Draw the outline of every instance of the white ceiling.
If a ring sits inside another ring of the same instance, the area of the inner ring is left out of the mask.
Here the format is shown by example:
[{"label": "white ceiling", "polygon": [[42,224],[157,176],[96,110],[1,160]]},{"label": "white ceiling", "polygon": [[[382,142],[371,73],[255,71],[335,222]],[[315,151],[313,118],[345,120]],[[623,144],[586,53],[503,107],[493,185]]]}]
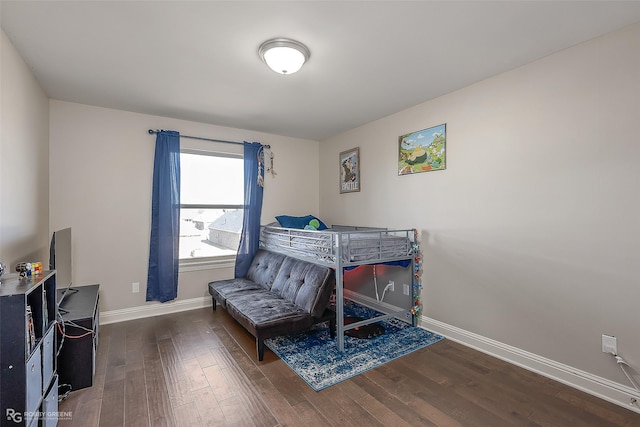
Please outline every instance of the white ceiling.
[{"label": "white ceiling", "polygon": [[[623,2],[611,1],[407,1],[299,1],[295,2],[247,1],[0,1],[1,25],[50,97],[61,100],[315,140],[320,140],[420,103],[622,27],[640,21],[640,1]],[[256,54],[260,43],[274,37],[291,37],[307,45],[311,51],[310,61],[296,74],[285,76],[271,72]]]}]

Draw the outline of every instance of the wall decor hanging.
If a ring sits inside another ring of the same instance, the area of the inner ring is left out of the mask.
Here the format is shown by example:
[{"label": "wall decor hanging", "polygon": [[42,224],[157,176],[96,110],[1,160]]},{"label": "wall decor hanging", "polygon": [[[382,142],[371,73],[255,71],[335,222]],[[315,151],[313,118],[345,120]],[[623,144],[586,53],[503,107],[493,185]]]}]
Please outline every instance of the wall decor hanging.
[{"label": "wall decor hanging", "polygon": [[398,175],[404,175],[422,172],[441,170],[446,169],[446,124],[442,124],[437,126],[432,127],[400,136],[398,140],[399,153],[398,162]]},{"label": "wall decor hanging", "polygon": [[356,192],[360,191],[360,170],[359,147],[357,147],[340,153],[339,157],[340,179],[340,193]]}]

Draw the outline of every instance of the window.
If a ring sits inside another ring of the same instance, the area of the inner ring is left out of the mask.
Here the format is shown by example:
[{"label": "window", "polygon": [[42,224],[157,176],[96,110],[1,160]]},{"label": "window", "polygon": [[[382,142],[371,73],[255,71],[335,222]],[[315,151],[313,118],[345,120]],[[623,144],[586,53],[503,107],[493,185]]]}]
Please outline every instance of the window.
[{"label": "window", "polygon": [[179,256],[181,263],[200,262],[212,260],[217,257],[236,256],[242,226],[243,214],[244,182],[243,159],[241,154],[218,153],[183,149],[180,156],[181,168],[181,195]]}]

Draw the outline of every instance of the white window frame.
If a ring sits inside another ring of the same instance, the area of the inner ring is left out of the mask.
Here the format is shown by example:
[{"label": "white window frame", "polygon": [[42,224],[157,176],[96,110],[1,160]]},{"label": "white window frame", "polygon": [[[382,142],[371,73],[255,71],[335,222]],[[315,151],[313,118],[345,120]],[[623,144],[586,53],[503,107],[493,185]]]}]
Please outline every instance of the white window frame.
[{"label": "white window frame", "polygon": [[[235,265],[236,255],[221,255],[219,256],[179,259],[179,272],[199,271],[233,267]],[[233,152],[202,148],[204,147],[191,148],[187,146],[181,148],[180,153],[233,158],[240,159],[244,158],[241,146],[239,152]],[[179,209],[240,209],[244,210],[244,204],[181,204]]]}]

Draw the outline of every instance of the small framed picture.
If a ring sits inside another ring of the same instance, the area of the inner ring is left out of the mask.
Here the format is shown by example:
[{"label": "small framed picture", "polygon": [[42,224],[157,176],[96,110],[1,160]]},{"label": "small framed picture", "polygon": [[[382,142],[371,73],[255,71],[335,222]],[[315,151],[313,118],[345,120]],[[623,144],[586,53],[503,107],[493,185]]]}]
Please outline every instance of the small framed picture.
[{"label": "small framed picture", "polygon": [[340,193],[356,192],[360,191],[360,170],[359,147],[357,147],[340,153],[339,157],[340,179]]},{"label": "small framed picture", "polygon": [[398,145],[399,149],[398,168],[398,175],[404,175],[423,172],[443,170],[446,169],[446,123],[433,127],[403,135],[399,137]]}]

